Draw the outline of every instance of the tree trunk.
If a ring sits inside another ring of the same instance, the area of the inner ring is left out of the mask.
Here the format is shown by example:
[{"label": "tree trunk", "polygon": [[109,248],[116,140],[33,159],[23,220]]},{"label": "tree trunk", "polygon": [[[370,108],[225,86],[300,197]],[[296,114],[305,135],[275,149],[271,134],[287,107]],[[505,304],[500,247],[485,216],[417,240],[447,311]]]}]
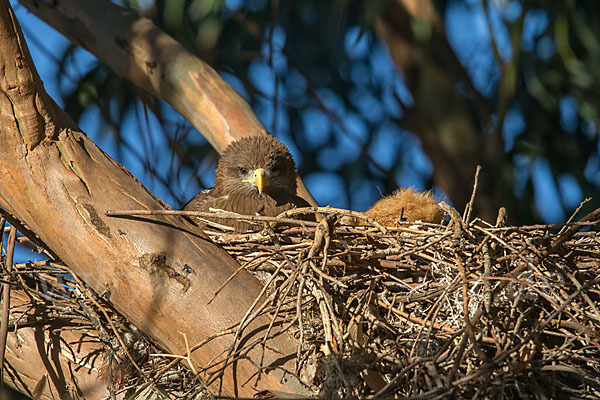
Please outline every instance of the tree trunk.
[{"label": "tree trunk", "polygon": [[[144,188],[135,178],[98,148],[48,96],[34,68],[19,26],[7,0],[3,0],[0,9],[0,66],[2,70],[0,89],[0,205],[22,222],[55,254],[89,285],[114,305],[117,310],[169,352],[185,355],[184,333],[192,346],[237,324],[259,295],[262,285],[248,273],[243,270],[209,303],[215,290],[240,267],[230,256],[179,218],[168,216],[150,217],[146,219],[109,218],[103,213],[110,209],[166,209],[165,205]],[[257,370],[251,362],[243,359],[227,367],[222,387],[228,395],[253,396],[255,389],[249,380]],[[207,367],[223,359],[232,342],[232,336],[221,336],[194,352],[191,357],[201,366]],[[270,389],[303,394],[304,388],[291,375],[283,382],[281,369],[263,375],[257,389]],[[296,342],[284,334],[270,340],[266,350],[265,366],[296,353]],[[221,108],[202,93],[191,95],[204,84],[202,73],[187,74],[187,93],[217,109]],[[241,343],[260,338],[269,322],[268,317],[260,317],[247,329]],[[212,93],[227,100],[231,97],[231,91],[224,93],[213,87]],[[260,361],[260,351],[249,352],[248,358]],[[248,114],[245,110],[236,116],[239,124]],[[172,56],[181,55],[165,43]],[[173,95],[169,89],[163,88],[168,95]],[[129,65],[130,70],[136,71],[135,65]],[[133,53],[133,48],[122,45]]]}]

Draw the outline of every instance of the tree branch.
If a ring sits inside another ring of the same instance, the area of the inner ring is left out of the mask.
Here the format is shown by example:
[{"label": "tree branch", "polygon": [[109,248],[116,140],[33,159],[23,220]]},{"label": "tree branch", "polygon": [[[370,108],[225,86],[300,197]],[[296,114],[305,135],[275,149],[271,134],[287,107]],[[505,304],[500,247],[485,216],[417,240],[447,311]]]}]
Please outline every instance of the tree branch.
[{"label": "tree branch", "polygon": [[[207,64],[193,55],[171,37],[160,30],[149,19],[141,17],[106,0],[67,0],[55,1],[19,0],[22,5],[77,44],[89,51],[119,75],[169,104],[198,129],[220,154],[231,141],[247,136],[266,134],[265,128],[256,117],[247,103]],[[314,206],[318,205],[302,182],[298,179],[298,194]]]}]

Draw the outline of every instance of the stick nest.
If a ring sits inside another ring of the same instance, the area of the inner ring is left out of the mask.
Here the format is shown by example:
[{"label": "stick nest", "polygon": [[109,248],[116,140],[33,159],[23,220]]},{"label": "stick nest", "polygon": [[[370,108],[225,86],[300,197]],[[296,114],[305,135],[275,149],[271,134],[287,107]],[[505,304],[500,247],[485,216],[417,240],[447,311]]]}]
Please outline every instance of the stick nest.
[{"label": "stick nest", "polygon": [[[450,219],[443,225],[414,223],[385,228],[358,213],[328,208],[311,210],[326,215],[320,223],[300,222],[290,225],[290,213],[281,217],[284,225],[250,216],[247,221],[257,225],[257,232],[240,235],[208,228],[208,235],[265,285],[265,295],[247,315],[267,314],[298,340],[296,374],[318,395],[327,398],[407,397],[431,399],[452,395],[458,398],[600,398],[600,234],[592,230],[598,221],[591,218],[566,225],[504,226],[501,216],[495,226],[480,220],[466,221],[453,208],[445,207]],[[203,384],[178,360],[138,355],[139,373],[126,384],[138,389],[151,380],[189,399],[203,393]],[[78,291],[78,298],[68,307],[85,307],[76,314],[89,317],[116,354],[122,353],[106,318],[120,319],[114,312],[100,313],[97,306],[81,299],[87,292]],[[346,225],[346,217],[363,220],[365,225]],[[148,354],[158,352],[146,338]],[[118,330],[126,331],[127,321],[120,321]],[[120,356],[120,363],[127,364],[129,357]]]},{"label": "stick nest", "polygon": [[349,226],[341,223],[346,217],[357,218],[357,214],[343,210],[319,209],[329,215],[315,227],[280,229],[268,227],[260,233],[245,235],[211,233],[211,237],[267,286],[273,318],[284,320],[290,332],[299,341],[297,369],[301,378],[326,398],[409,397],[424,399],[453,395],[459,398],[598,398],[600,394],[600,234],[577,231],[598,221],[562,225],[514,226],[504,227],[501,214],[496,227],[477,219],[467,225],[454,209],[445,207],[451,219],[447,225],[405,224],[389,230],[364,217],[365,226]]}]

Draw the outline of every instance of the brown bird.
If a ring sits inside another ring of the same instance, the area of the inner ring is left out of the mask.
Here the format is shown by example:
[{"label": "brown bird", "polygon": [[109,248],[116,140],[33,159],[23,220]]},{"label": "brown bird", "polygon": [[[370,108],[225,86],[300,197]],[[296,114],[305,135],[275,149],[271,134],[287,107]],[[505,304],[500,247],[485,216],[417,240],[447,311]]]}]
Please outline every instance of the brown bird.
[{"label": "brown bird", "polygon": [[438,206],[433,195],[429,192],[420,193],[416,192],[409,188],[403,188],[397,190],[392,194],[377,201],[365,214],[385,226],[394,226],[396,222],[402,220],[410,222],[420,221],[434,223],[440,223],[444,215],[443,211]]},{"label": "brown bird", "polygon": [[[306,207],[310,206],[307,201],[296,195],[296,180],[297,176],[296,167],[292,157],[285,145],[272,136],[263,135],[243,138],[229,144],[223,153],[218,163],[213,187],[200,193],[190,200],[182,209],[188,211],[209,211],[209,209],[218,209],[235,212],[239,214],[250,215],[276,216],[285,211],[297,207]],[[218,223],[234,227],[238,231],[246,231],[250,229],[250,224],[233,220],[215,219]]]}]

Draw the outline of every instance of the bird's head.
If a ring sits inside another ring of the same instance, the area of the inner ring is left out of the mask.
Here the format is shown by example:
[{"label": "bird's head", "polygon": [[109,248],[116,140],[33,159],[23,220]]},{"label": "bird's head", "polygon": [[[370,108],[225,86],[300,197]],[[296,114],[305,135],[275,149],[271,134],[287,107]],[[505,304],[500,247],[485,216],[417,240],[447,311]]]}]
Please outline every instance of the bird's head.
[{"label": "bird's head", "polygon": [[278,193],[296,193],[296,167],[291,155],[283,143],[271,136],[264,135],[244,138],[231,143],[225,150],[218,164],[215,180],[215,188],[226,194],[260,195],[265,194],[274,195]]}]

